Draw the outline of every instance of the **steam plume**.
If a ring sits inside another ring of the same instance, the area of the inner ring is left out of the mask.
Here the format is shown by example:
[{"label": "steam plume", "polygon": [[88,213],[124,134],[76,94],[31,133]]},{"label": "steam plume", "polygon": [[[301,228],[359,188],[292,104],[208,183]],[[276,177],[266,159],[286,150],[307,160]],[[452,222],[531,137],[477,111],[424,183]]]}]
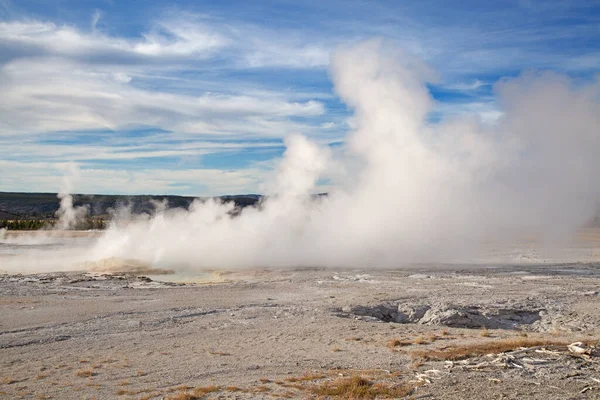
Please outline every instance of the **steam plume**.
[{"label": "steam plume", "polygon": [[[555,73],[528,73],[496,83],[494,90],[503,115],[494,124],[483,124],[476,118],[467,116],[438,123],[427,122],[435,104],[425,84],[436,76],[422,63],[376,40],[338,49],[331,57],[331,73],[337,95],[353,110],[352,129],[348,134],[342,151],[331,151],[298,134],[285,139],[287,149],[272,181],[266,184],[268,197],[256,208],[244,208],[240,214],[232,218],[233,204],[196,200],[186,211],[158,207],[154,216],[131,216],[127,211],[114,214],[122,216],[91,247],[72,252],[72,262],[132,259],[158,268],[185,269],[304,266],[370,266],[391,267],[410,262],[475,262],[492,246],[506,250],[524,238],[537,237],[552,250],[593,215],[600,193],[600,180],[595,176],[600,167],[600,111],[598,82],[582,84]],[[60,227],[70,227],[84,211],[73,207],[72,198],[65,194],[61,196]],[[325,178],[333,183],[328,196],[314,199],[318,180]],[[71,188],[66,186],[61,193],[69,193]]]},{"label": "steam plume", "polygon": [[[331,72],[337,93],[354,112],[353,131],[348,134],[344,151],[335,155],[300,135],[286,138],[287,150],[271,185],[272,193],[259,209],[247,208],[236,219],[228,216],[234,205],[197,201],[187,210],[161,211],[153,217],[110,228],[92,251],[94,258],[118,257],[135,258],[154,265],[184,268],[275,266],[394,266],[401,262],[470,260],[485,242],[503,243],[532,234],[547,240],[565,237],[592,215],[600,190],[600,182],[595,175],[600,163],[598,85],[577,86],[567,78],[553,73],[527,73],[519,77],[500,81],[494,88],[504,115],[494,125],[482,125],[478,120],[468,117],[436,124],[426,122],[434,104],[425,84],[434,75],[421,63],[378,41],[370,41],[339,49],[332,57]],[[316,202],[308,196],[315,191],[318,178],[335,179],[335,189]]]},{"label": "steam plume", "polygon": [[80,170],[76,164],[69,163],[66,167],[66,173],[63,179],[63,183],[60,191],[57,196],[60,200],[60,206],[56,213],[59,220],[55,228],[62,230],[75,228],[78,222],[85,218],[89,209],[85,206],[74,207],[72,194],[74,182],[78,180],[80,176]]}]

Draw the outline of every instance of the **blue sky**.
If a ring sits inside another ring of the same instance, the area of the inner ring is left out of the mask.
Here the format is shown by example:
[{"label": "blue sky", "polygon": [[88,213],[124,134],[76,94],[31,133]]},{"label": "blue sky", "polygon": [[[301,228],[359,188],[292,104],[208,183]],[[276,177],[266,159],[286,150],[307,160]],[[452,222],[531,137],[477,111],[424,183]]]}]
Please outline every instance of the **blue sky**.
[{"label": "blue sky", "polygon": [[437,105],[430,118],[431,123],[469,113],[486,122],[492,122],[501,115],[494,101],[493,84],[503,77],[517,75],[526,70],[554,70],[584,81],[597,77],[600,65],[600,3],[596,1],[361,1],[357,0],[297,1],[213,1],[29,0],[0,0],[0,191],[57,191],[72,162],[82,169],[76,192],[211,195],[259,192],[285,148],[281,139],[292,133],[301,133],[324,145],[339,145],[348,129],[349,110],[335,97],[328,73],[329,53],[340,45],[378,36],[422,59],[437,72],[437,81],[429,87]]}]

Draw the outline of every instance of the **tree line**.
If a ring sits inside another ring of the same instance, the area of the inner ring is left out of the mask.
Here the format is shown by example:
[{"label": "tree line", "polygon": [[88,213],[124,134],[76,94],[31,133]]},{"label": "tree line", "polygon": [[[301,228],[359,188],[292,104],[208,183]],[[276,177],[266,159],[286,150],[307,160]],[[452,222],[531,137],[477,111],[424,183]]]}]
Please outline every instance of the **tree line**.
[{"label": "tree line", "polygon": [[[59,220],[39,219],[17,219],[11,220],[5,219],[0,221],[0,229],[15,230],[30,230],[49,229],[53,229]],[[78,221],[76,225],[71,229],[76,230],[102,230],[106,229],[108,224],[107,220],[99,218],[89,218],[84,220]]]}]

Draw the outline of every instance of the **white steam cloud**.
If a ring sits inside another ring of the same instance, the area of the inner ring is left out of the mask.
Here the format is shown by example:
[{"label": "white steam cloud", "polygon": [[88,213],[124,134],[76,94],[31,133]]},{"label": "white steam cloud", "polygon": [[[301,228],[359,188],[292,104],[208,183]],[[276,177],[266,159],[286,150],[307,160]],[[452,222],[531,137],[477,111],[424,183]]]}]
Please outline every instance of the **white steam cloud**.
[{"label": "white steam cloud", "polygon": [[[600,193],[600,182],[595,173],[600,165],[598,84],[577,86],[567,78],[553,73],[527,73],[518,78],[500,81],[495,88],[504,115],[492,126],[467,118],[436,124],[426,122],[434,103],[425,84],[432,74],[422,63],[388,47],[380,41],[370,41],[339,49],[332,57],[331,72],[337,94],[354,111],[353,130],[347,135],[345,152],[335,155],[298,134],[287,138],[287,148],[268,197],[259,209],[247,208],[236,218],[229,217],[233,205],[197,201],[187,210],[162,211],[149,218],[111,227],[92,250],[92,258],[133,258],[158,266],[180,268],[227,268],[265,266],[393,266],[403,262],[470,260],[486,242],[500,243],[532,234],[549,241],[564,238],[592,216]],[[310,198],[320,177],[336,181],[328,196],[315,201]]]},{"label": "white steam cloud", "polygon": [[78,165],[69,162],[66,166],[66,173],[63,179],[61,190],[58,194],[58,198],[60,199],[60,206],[55,215],[59,218],[59,222],[55,225],[55,229],[63,230],[75,228],[79,222],[85,218],[88,212],[88,208],[85,206],[74,207],[72,194],[74,183],[80,179],[80,171]]},{"label": "white steam cloud", "polygon": [[[503,114],[495,124],[482,124],[478,119],[466,117],[440,123],[429,123],[427,118],[435,105],[425,83],[435,75],[422,63],[376,40],[338,49],[331,57],[331,73],[337,94],[353,111],[352,131],[347,135],[343,151],[330,151],[297,134],[286,138],[286,151],[263,203],[257,208],[244,208],[240,215],[232,217],[233,204],[195,201],[188,210],[158,210],[154,216],[138,216],[114,223],[80,259],[92,261],[123,259],[134,259],[155,267],[179,269],[308,266],[370,266],[391,267],[410,262],[453,262],[475,260],[487,246],[509,246],[512,241],[534,236],[543,239],[551,249],[555,241],[565,239],[592,216],[600,196],[600,180],[595,176],[600,166],[600,112],[598,83],[582,85],[555,73],[528,73],[496,83],[495,90]],[[319,179],[329,179],[333,188],[327,197],[313,198]],[[70,221],[78,214],[63,196],[61,220]]]}]

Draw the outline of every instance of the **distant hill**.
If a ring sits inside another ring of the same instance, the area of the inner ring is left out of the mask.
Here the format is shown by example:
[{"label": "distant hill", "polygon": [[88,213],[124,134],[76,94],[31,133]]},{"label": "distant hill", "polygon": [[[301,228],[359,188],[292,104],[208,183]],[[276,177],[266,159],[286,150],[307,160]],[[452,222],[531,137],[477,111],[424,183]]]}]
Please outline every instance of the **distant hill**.
[{"label": "distant hill", "polygon": [[[151,201],[166,201],[169,208],[187,208],[196,197],[161,195],[103,195],[73,194],[74,206],[89,205],[89,216],[105,216],[109,214],[109,210],[118,208],[119,206],[130,205],[134,213],[151,213],[155,209]],[[0,219],[31,218],[53,218],[59,207],[59,200],[56,193],[26,193],[0,192]],[[254,194],[247,195],[233,195],[216,197],[224,201],[233,201],[238,208],[256,205],[263,196]]]},{"label": "distant hill", "polygon": [[14,214],[10,213],[0,210],[0,219],[9,219],[11,220],[19,217],[19,215]]}]

